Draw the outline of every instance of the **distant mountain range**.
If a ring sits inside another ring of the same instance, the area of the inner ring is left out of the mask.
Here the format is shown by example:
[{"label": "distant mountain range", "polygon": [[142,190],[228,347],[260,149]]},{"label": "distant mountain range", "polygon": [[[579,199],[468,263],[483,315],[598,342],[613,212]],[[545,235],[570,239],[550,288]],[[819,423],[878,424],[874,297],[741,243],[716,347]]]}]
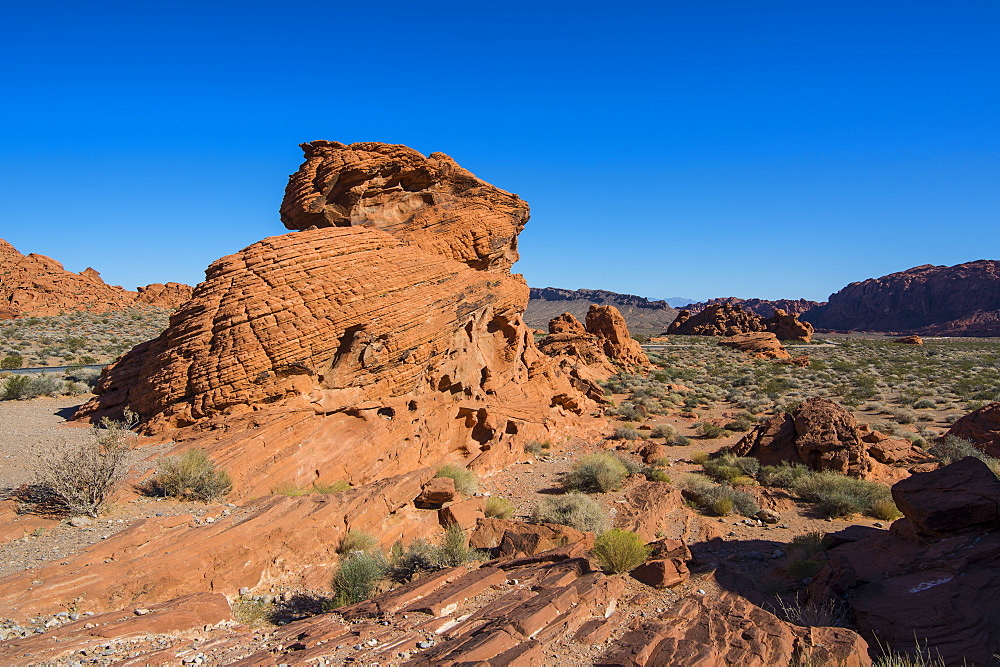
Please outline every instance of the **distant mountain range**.
[{"label": "distant mountain range", "polygon": [[533,288],[525,318],[530,326],[546,329],[548,319],[569,311],[582,320],[591,303],[616,306],[622,313],[631,331],[647,335],[663,332],[676,316],[678,306],[695,314],[711,304],[734,303],[765,318],[771,317],[776,309],[799,315],[801,320],[809,322],[819,330],[834,331],[856,331],[947,336],[1000,337],[1000,260],[979,260],[953,266],[925,265],[880,277],[852,283],[832,295],[828,302],[789,299],[769,300],[726,297],[693,303],[680,297],[658,300],[600,290],[570,290],[554,288]]}]

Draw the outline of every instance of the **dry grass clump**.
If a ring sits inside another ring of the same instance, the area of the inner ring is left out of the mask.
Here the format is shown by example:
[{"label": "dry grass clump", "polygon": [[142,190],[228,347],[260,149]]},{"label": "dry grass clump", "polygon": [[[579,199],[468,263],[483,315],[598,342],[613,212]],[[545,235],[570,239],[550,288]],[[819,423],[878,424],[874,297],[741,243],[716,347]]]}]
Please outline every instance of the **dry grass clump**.
[{"label": "dry grass clump", "polygon": [[753,483],[761,467],[759,461],[752,457],[737,457],[730,453],[726,453],[721,456],[707,459],[701,464],[705,473],[714,479],[734,483],[738,478],[745,482]]},{"label": "dry grass clump", "polygon": [[613,529],[598,536],[593,551],[605,569],[616,574],[628,572],[645,562],[649,555],[651,550],[637,534],[631,531],[617,529]]},{"label": "dry grass clump", "polygon": [[337,548],[337,553],[342,554],[346,554],[358,551],[368,551],[374,548],[377,544],[376,538],[367,532],[361,531],[349,530],[341,540]]},{"label": "dry grass clump", "polygon": [[474,472],[466,468],[452,464],[448,464],[441,467],[437,470],[436,477],[448,477],[454,480],[455,484],[456,490],[466,495],[471,495],[479,491],[479,484],[478,479]]},{"label": "dry grass clump", "polygon": [[716,516],[725,516],[734,511],[744,516],[753,517],[761,510],[752,495],[745,492],[735,489],[727,484],[715,484],[699,476],[691,475],[684,479],[681,486],[686,496],[695,502],[698,506]]},{"label": "dry grass clump", "polygon": [[835,517],[848,516],[855,513],[863,513],[873,516],[877,510],[884,518],[891,513],[890,503],[894,509],[889,488],[875,482],[851,478],[835,472],[824,471],[811,473],[798,479],[792,489],[806,501],[814,503],[817,509],[826,516]]},{"label": "dry grass clump", "polygon": [[538,503],[533,513],[533,521],[537,523],[552,523],[569,526],[578,530],[599,533],[605,532],[609,526],[609,520],[606,512],[600,503],[581,493],[571,492],[561,496],[542,498]]},{"label": "dry grass clump", "polygon": [[497,497],[488,497],[484,503],[483,509],[485,516],[493,518],[504,519],[510,518],[514,513],[515,509],[513,503],[505,498]]},{"label": "dry grass clump", "polygon": [[562,484],[568,490],[588,493],[595,492],[606,492],[618,489],[630,472],[625,462],[621,459],[611,454],[602,452],[588,455],[576,462],[570,470],[562,476]]},{"label": "dry grass clump", "polygon": [[159,472],[148,481],[148,488],[157,495],[174,497],[186,500],[208,501],[225,496],[232,488],[232,482],[227,472],[217,468],[202,450],[191,449],[178,456],[167,457],[159,461]]}]

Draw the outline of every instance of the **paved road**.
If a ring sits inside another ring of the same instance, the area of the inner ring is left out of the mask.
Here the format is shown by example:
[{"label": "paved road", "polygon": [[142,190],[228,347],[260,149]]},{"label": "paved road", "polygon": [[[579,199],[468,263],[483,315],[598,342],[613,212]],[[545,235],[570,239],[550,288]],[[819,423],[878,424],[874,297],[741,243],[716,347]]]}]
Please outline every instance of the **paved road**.
[{"label": "paved road", "polygon": [[106,365],[85,365],[83,366],[69,366],[47,367],[24,368],[14,369],[6,369],[0,372],[6,373],[19,374],[59,373],[62,373],[71,368],[76,369],[94,369],[99,370],[103,369]]}]

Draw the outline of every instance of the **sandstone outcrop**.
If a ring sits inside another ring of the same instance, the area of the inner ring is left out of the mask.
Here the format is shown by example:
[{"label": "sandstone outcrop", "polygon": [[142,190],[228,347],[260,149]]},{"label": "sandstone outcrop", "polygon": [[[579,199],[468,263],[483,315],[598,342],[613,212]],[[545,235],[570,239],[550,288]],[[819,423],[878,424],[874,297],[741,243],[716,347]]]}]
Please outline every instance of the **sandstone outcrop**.
[{"label": "sandstone outcrop", "polygon": [[94,312],[102,312],[125,309],[135,305],[149,305],[162,308],[176,308],[190,295],[191,287],[177,283],[153,284],[133,292],[118,286],[107,285],[92,267],[77,274],[66,270],[61,263],[51,258],[33,253],[22,255],[9,243],[0,238],[0,319],[19,317],[58,315],[63,312],[80,310]]},{"label": "sandstone outcrop", "polygon": [[667,330],[666,334],[732,337],[737,335],[764,332],[770,332],[783,340],[799,340],[809,342],[813,333],[813,327],[809,323],[800,321],[797,315],[777,308],[770,317],[765,318],[750,310],[744,310],[741,304],[727,301],[708,305],[696,313],[683,309]]},{"label": "sandstone outcrop", "polygon": [[980,260],[949,267],[925,265],[873,279],[852,283],[831,296],[827,303],[810,310],[801,317],[819,328],[840,330],[884,331],[932,335],[951,335],[1000,336],[1000,260]]},{"label": "sandstone outcrop", "polygon": [[127,406],[144,417],[147,432],[168,435],[182,448],[199,446],[233,475],[237,498],[267,492],[278,482],[307,485],[345,480],[355,485],[429,465],[464,463],[483,469],[503,467],[521,456],[524,440],[558,438],[592,406],[548,357],[538,351],[522,318],[528,290],[522,278],[508,273],[517,256],[517,236],[529,214],[525,201],[479,180],[439,152],[425,158],[407,147],[372,143],[346,145],[322,141],[303,145],[306,161],[289,182],[281,212],[286,227],[305,230],[269,238],[213,263],[185,306],[172,317],[171,326],[158,338],[138,346],[104,372],[95,391],[100,395],[82,408],[80,417],[112,413]]},{"label": "sandstone outcrop", "polygon": [[993,402],[958,419],[949,429],[946,435],[950,435],[970,441],[978,448],[993,457],[1000,458],[1000,402]]},{"label": "sandstone outcrop", "polygon": [[865,637],[877,637],[885,648],[913,654],[916,641],[925,655],[940,656],[946,664],[991,665],[1000,649],[1000,518],[1000,483],[985,464],[971,457],[934,471],[915,474],[893,486],[893,498],[905,517],[893,523],[890,531],[869,529],[828,550],[829,564],[818,574],[809,591],[812,598],[821,601],[833,596],[847,601],[854,621]]},{"label": "sandstone outcrop", "polygon": [[782,345],[775,334],[768,332],[760,332],[732,335],[719,341],[720,345],[732,348],[746,353],[756,358],[763,359],[791,360],[791,356]]},{"label": "sandstone outcrop", "polygon": [[870,666],[866,642],[853,631],[842,628],[803,627],[790,624],[733,593],[727,592],[717,597],[698,596],[684,598],[658,617],[647,620],[624,634],[596,664],[610,666],[699,665],[737,665],[749,667],[770,667],[774,665],[809,664],[833,664],[855,667]]},{"label": "sandstone outcrop", "polygon": [[630,336],[624,319],[614,306],[607,305],[603,306],[591,305],[586,318],[586,328],[570,313],[565,313],[549,321],[549,334],[538,343],[539,350],[555,359],[560,369],[570,377],[575,387],[594,401],[604,402],[604,393],[599,384],[621,369],[634,372],[647,370],[652,366],[640,344]]},{"label": "sandstone outcrop", "polygon": [[570,290],[549,287],[545,288],[534,288],[530,288],[530,297],[524,320],[531,326],[543,328],[548,321],[564,312],[569,312],[579,320],[584,320],[591,305],[610,305],[618,309],[632,332],[647,334],[663,331],[676,317],[677,311],[665,301],[648,299],[640,296],[588,289]]},{"label": "sandstone outcrop", "polygon": [[830,470],[858,478],[869,478],[877,465],[868,452],[869,444],[861,440],[871,430],[862,428],[850,412],[831,400],[819,396],[807,400],[791,414],[780,413],[752,430],[732,448],[736,456],[751,456],[760,460],[763,465],[804,464],[815,471]]},{"label": "sandstone outcrop", "polygon": [[735,297],[712,298],[704,302],[691,303],[683,307],[691,313],[700,312],[709,306],[726,303],[740,306],[743,310],[752,312],[764,318],[769,318],[779,309],[794,315],[801,315],[822,303],[803,299],[791,299],[763,300],[754,298],[748,299],[743,299]]},{"label": "sandstone outcrop", "polygon": [[914,335],[894,339],[894,343],[910,345],[922,345],[925,343],[921,337]]}]

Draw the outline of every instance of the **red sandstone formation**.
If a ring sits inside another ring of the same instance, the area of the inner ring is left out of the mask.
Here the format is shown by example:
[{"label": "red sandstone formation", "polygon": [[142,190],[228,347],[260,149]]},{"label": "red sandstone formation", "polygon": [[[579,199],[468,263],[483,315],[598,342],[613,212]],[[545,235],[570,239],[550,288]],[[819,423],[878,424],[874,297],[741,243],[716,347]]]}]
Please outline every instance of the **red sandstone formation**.
[{"label": "red sandstone formation", "polygon": [[1000,458],[1000,402],[993,402],[960,418],[951,426],[946,435],[951,435],[968,440],[987,454],[996,458]]},{"label": "red sandstone formation", "polygon": [[604,290],[592,290],[588,289],[570,290],[558,288],[530,288],[530,297],[524,320],[531,326],[542,327],[551,319],[564,312],[568,312],[578,319],[584,320],[591,305],[611,305],[618,309],[632,332],[649,333],[662,332],[675,318],[678,312],[665,301],[652,301],[646,298],[634,295],[616,293]]},{"label": "red sandstone formation", "polygon": [[970,457],[934,471],[916,474],[893,485],[893,498],[905,517],[894,522],[888,531],[858,527],[827,552],[829,563],[817,576],[810,588],[811,597],[820,602],[833,596],[848,603],[850,613],[866,638],[877,637],[885,648],[914,655],[915,643],[921,647],[924,656],[939,656],[945,664],[991,665],[1000,650],[1000,567],[996,556],[1000,551],[1000,483],[984,463]]},{"label": "red sandstone formation", "polygon": [[765,319],[753,311],[744,310],[739,303],[731,303],[727,301],[709,305],[695,314],[687,310],[682,310],[667,330],[666,334],[720,336],[729,337],[742,334],[769,332],[776,334],[782,340],[799,340],[810,342],[813,331],[812,325],[799,321],[797,316],[777,308],[771,317]]},{"label": "red sandstone formation", "polygon": [[803,464],[814,470],[830,470],[858,478],[873,478],[898,477],[900,473],[881,464],[915,464],[928,462],[931,458],[907,441],[893,440],[865,425],[859,425],[851,413],[836,403],[826,398],[816,397],[807,400],[791,414],[783,413],[776,415],[747,434],[731,450],[738,456],[752,456],[760,460],[763,465]]},{"label": "red sandstone formation", "polygon": [[169,282],[165,284],[155,283],[142,287],[137,288],[137,294],[135,302],[173,310],[177,309],[185,302],[191,298],[193,291],[192,287],[181,283]]},{"label": "red sandstone formation", "polygon": [[177,283],[155,284],[139,288],[138,293],[104,283],[97,271],[89,267],[79,274],[66,271],[58,261],[35,253],[23,255],[7,242],[0,238],[0,319],[34,316],[52,316],[67,311],[81,310],[99,312],[125,309],[137,303],[174,309],[190,297],[191,287]]},{"label": "red sandstone formation", "polygon": [[768,332],[759,332],[733,335],[719,341],[719,344],[728,347],[744,352],[756,358],[763,359],[791,360],[791,356],[782,345],[775,334]]},{"label": "red sandstone formation", "polygon": [[877,331],[941,335],[1000,336],[1000,260],[979,260],[949,267],[926,265],[881,277],[853,283],[831,296],[827,304],[818,306],[803,315],[804,319],[823,329]]},{"label": "red sandstone formation", "polygon": [[923,345],[924,343],[922,338],[916,335],[912,335],[895,339],[893,342],[901,344],[914,345]]},{"label": "red sandstone formation", "polygon": [[516,239],[529,214],[526,202],[477,179],[440,152],[426,158],[407,147],[372,143],[346,145],[322,141],[303,145],[307,161],[290,180],[281,212],[287,227],[307,229],[264,240],[212,264],[191,298],[160,337],[135,348],[104,373],[97,388],[99,396],[81,409],[80,416],[110,413],[128,406],[146,419],[146,430],[171,436],[183,448],[201,446],[234,476],[237,497],[266,493],[277,483],[311,484],[345,480],[355,485],[449,461],[486,469],[503,467],[520,457],[525,439],[549,439],[576,424],[591,404],[537,347],[521,318],[529,291],[522,278],[508,273],[517,256]]},{"label": "red sandstone formation", "polygon": [[763,318],[769,318],[779,309],[794,315],[801,315],[813,308],[824,304],[818,302],[802,299],[791,299],[763,300],[754,298],[750,299],[743,299],[735,297],[712,298],[705,302],[693,303],[683,307],[691,313],[697,313],[712,305],[729,304],[736,306],[740,306],[743,310],[755,313]]},{"label": "red sandstone formation", "polygon": [[630,336],[624,319],[618,310],[613,305],[591,305],[586,317],[586,331],[598,337],[604,352],[612,362],[627,368],[635,367],[649,369],[651,365],[645,353],[638,342]]}]

